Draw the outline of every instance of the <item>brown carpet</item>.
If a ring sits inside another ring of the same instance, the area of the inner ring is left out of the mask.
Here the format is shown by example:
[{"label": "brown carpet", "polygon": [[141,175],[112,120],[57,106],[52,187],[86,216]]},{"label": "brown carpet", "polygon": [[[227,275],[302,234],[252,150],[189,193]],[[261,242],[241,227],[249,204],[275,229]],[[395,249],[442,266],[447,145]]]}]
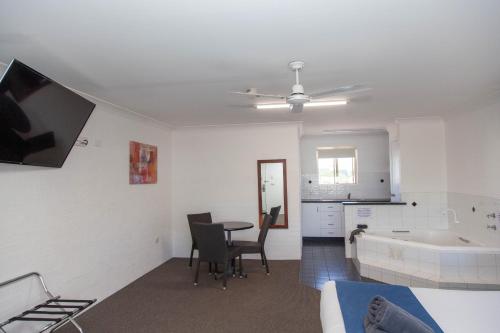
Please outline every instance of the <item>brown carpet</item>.
[{"label": "brown carpet", "polygon": [[[186,259],[174,258],[160,266],[103,301],[77,319],[87,333],[162,332],[253,332],[264,333],[268,332],[309,333],[321,332],[319,313],[320,292],[299,282],[300,261],[270,261],[271,275],[267,276],[260,265],[260,260],[244,260],[245,270],[248,274],[248,279],[231,278],[228,281],[228,290],[221,290],[221,280],[216,281],[207,275],[208,269],[206,264],[201,264],[199,284],[196,288],[193,284],[194,269],[188,268]],[[69,324],[57,331],[61,333],[77,333],[76,329]]]}]

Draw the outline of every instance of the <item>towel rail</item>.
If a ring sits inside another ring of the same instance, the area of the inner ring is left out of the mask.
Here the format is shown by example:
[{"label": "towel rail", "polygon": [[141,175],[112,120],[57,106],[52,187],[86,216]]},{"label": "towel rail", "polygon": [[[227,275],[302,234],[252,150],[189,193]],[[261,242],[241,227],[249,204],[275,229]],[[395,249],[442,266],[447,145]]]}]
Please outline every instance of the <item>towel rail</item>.
[{"label": "towel rail", "polygon": [[[47,331],[52,332],[68,322],[72,323],[80,333],[84,332],[81,326],[76,322],[75,318],[94,304],[96,299],[89,300],[71,299],[64,299],[59,296],[55,296],[49,291],[41,274],[37,272],[31,272],[0,283],[0,288],[5,287],[30,277],[34,277],[38,279],[48,299],[48,300],[31,308],[16,316],[10,318],[3,322],[0,322],[0,332],[7,333],[5,327],[14,322],[30,321],[35,322],[48,322],[39,332],[41,333]],[[50,317],[41,317],[35,315],[50,315]]]}]

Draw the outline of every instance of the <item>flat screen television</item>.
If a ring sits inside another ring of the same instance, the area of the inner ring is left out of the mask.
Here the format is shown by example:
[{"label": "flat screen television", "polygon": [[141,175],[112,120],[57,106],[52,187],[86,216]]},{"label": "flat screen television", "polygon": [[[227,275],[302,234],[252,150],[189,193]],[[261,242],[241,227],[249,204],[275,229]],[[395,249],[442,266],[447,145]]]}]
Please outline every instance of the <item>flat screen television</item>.
[{"label": "flat screen television", "polygon": [[0,162],[49,167],[62,167],[73,146],[94,109],[96,105],[19,61],[14,59],[10,64],[0,80]]}]

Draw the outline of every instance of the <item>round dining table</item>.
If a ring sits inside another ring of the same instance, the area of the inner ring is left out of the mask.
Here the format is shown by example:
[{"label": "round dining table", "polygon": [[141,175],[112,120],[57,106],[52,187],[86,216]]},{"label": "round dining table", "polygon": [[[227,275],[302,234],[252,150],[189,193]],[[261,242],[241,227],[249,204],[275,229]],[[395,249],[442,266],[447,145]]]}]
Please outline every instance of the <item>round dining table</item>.
[{"label": "round dining table", "polygon": [[218,222],[216,223],[223,224],[224,228],[224,229],[227,233],[227,239],[228,245],[232,245],[231,234],[232,231],[244,230],[253,228],[254,224],[249,222],[235,221],[227,221],[223,222]]}]

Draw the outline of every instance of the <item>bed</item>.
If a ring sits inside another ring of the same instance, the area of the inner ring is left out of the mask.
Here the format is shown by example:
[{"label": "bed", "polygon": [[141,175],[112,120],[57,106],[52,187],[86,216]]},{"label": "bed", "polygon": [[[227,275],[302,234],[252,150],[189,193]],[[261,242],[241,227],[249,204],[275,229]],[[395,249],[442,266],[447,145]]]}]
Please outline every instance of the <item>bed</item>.
[{"label": "bed", "polygon": [[[481,291],[410,288],[414,295],[444,332],[461,333],[479,332],[484,333],[500,331],[498,320],[500,305],[500,291]],[[321,294],[320,316],[323,329],[323,333],[352,333],[346,332],[341,307],[337,293],[336,285],[334,281],[330,281],[325,284]]]}]

